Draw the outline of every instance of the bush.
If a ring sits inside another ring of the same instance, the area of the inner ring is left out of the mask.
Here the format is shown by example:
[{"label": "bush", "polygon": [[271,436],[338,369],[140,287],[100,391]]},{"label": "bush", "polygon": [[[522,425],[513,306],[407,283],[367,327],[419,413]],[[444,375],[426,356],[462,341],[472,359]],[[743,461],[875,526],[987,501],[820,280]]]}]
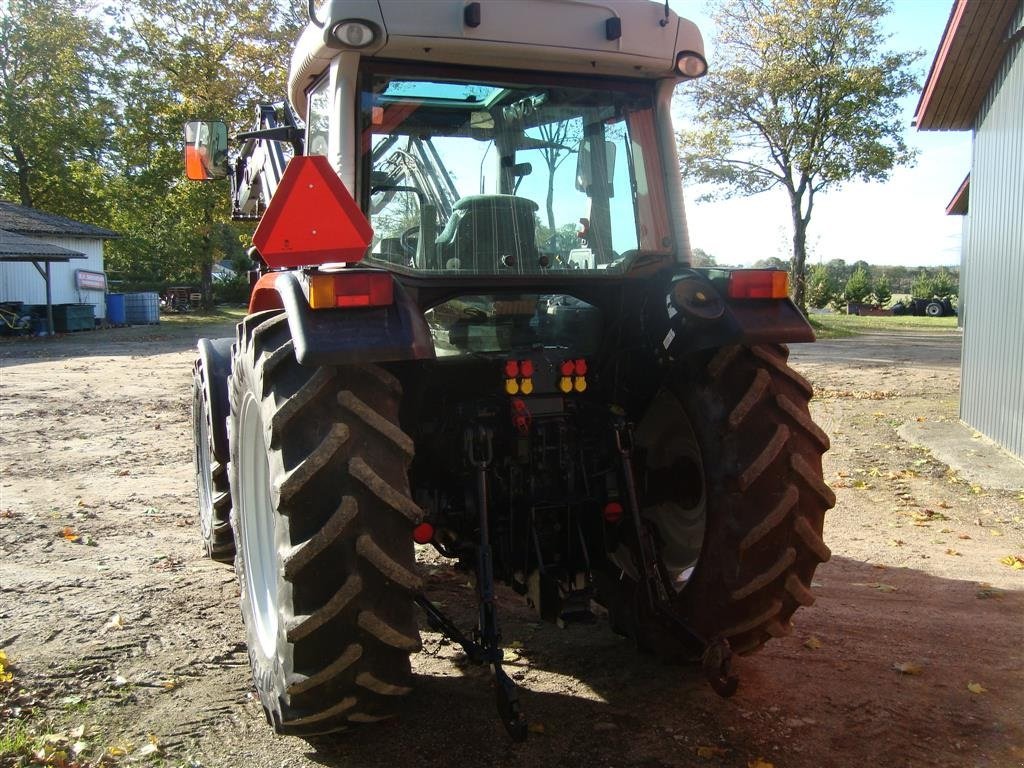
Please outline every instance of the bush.
[{"label": "bush", "polygon": [[249,299],[249,284],[247,274],[242,274],[227,280],[216,280],[213,284],[213,299],[215,304],[221,303],[232,304],[246,304]]}]

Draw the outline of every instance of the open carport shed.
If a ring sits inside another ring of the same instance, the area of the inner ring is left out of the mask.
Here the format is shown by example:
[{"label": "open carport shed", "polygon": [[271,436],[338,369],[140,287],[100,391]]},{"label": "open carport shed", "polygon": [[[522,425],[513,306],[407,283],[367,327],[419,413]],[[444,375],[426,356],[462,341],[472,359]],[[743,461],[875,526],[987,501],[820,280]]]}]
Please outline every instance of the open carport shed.
[{"label": "open carport shed", "polygon": [[1020,458],[1024,456],[1024,222],[1024,0],[956,0],[916,111],[915,123],[920,130],[971,130],[973,139],[972,168],[947,208],[947,213],[964,215],[960,304],[964,332],[960,418]]},{"label": "open carport shed", "polygon": [[54,332],[51,281],[51,264],[55,262],[66,263],[73,259],[86,259],[85,254],[0,229],[0,262],[31,262],[44,281],[46,294],[47,329],[51,336]]}]

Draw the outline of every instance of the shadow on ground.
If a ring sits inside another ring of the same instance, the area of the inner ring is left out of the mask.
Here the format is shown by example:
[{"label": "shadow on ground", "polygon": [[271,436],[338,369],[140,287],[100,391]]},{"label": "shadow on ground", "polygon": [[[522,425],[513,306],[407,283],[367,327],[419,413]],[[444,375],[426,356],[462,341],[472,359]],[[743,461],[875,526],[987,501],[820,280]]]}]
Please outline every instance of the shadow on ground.
[{"label": "shadow on ground", "polygon": [[[535,623],[526,611],[503,607],[505,636],[523,643],[524,660],[510,670],[524,673],[523,706],[536,731],[523,746],[511,744],[497,720],[488,676],[471,669],[461,678],[456,667],[421,675],[402,715],[393,721],[316,742],[308,758],[326,766],[540,765],[591,766],[747,765],[759,757],[780,766],[1010,766],[1024,741],[1024,680],[1020,634],[1024,593],[987,590],[973,582],[940,579],[918,570],[879,568],[837,557],[818,571],[815,607],[797,614],[793,636],[772,642],[762,653],[738,661],[741,689],[730,701],[716,697],[695,669],[669,667],[635,654],[629,644],[603,626],[562,629]],[[431,591],[463,617],[473,611],[469,591],[454,585]],[[720,748],[710,763],[697,755],[699,746]],[[437,649],[437,635],[424,633],[426,650]],[[902,674],[893,665],[910,663],[919,674]],[[967,683],[980,683],[986,692],[972,694]],[[821,646],[813,650],[805,644],[812,635]],[[546,671],[533,682],[531,668]]]}]

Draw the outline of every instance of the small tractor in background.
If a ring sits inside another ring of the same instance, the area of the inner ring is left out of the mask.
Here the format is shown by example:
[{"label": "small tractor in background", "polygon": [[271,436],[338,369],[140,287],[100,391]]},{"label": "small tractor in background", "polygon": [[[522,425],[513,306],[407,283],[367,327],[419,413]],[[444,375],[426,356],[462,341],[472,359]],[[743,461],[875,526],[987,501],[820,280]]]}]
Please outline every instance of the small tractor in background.
[{"label": "small tractor in background", "polygon": [[[225,126],[213,121],[188,125],[186,155],[192,178],[231,178],[235,215],[258,221],[253,254],[262,271],[234,339],[202,339],[194,371],[194,435],[202,536],[212,558],[235,562],[253,677],[269,721],[279,733],[312,735],[388,718],[413,686],[409,656],[420,649],[417,613],[494,672],[500,718],[514,739],[527,735],[516,686],[504,670],[494,585],[509,584],[545,619],[564,625],[592,621],[602,605],[614,630],[665,659],[699,661],[716,691],[729,696],[738,684],[730,660],[790,631],[792,614],[813,602],[811,576],[830,553],[822,538],[823,516],[835,501],[820,468],[830,440],[809,416],[810,385],[787,364],[787,342],[813,342],[813,331],[789,299],[785,272],[692,268],[671,116],[673,91],[707,70],[700,31],[659,2],[567,0],[330,0],[311,14],[291,61],[290,103],[262,106],[254,130],[236,135],[230,166]],[[480,621],[463,629],[425,596],[415,545],[429,545],[475,577]]]}]

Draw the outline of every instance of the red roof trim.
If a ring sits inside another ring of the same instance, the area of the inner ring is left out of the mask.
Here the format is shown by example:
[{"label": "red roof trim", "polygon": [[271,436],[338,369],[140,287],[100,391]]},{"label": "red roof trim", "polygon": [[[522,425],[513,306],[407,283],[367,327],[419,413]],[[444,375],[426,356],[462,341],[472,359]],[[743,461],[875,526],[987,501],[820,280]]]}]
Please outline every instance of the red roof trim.
[{"label": "red roof trim", "polygon": [[946,215],[964,215],[968,214],[970,178],[970,174],[968,174],[963,181],[946,207]]},{"label": "red roof trim", "polygon": [[916,109],[912,125],[918,125],[921,117],[928,106],[937,84],[954,39],[962,21],[967,2],[967,0],[955,0],[938,50],[930,68],[923,92]]}]

